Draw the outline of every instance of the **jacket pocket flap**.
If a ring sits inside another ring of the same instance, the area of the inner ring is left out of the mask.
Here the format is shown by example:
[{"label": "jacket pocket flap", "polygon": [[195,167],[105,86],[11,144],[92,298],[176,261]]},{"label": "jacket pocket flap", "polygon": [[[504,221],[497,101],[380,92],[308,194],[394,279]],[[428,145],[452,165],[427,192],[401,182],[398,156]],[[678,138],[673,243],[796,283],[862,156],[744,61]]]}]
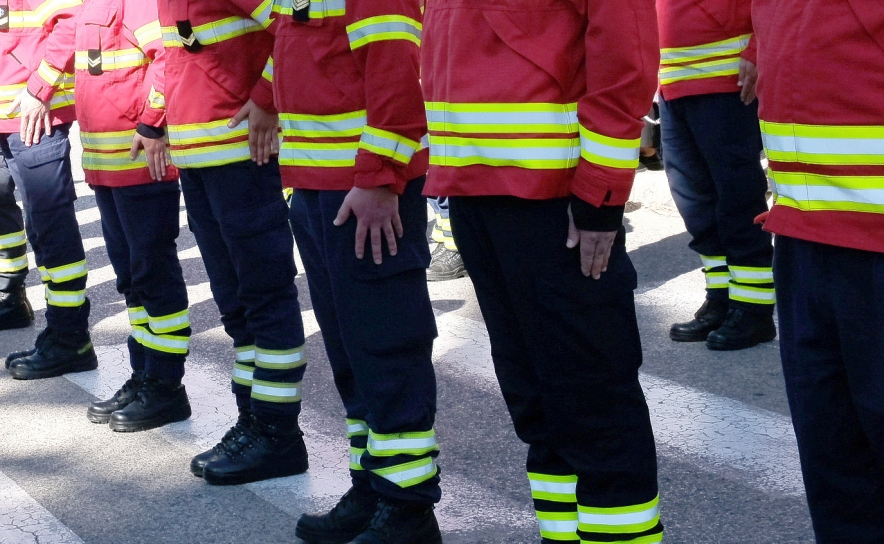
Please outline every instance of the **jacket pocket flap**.
[{"label": "jacket pocket flap", "polygon": [[86,9],[79,14],[79,21],[84,24],[98,25],[108,27],[113,23],[116,15],[116,11],[114,8],[106,6],[95,6],[90,9]]}]

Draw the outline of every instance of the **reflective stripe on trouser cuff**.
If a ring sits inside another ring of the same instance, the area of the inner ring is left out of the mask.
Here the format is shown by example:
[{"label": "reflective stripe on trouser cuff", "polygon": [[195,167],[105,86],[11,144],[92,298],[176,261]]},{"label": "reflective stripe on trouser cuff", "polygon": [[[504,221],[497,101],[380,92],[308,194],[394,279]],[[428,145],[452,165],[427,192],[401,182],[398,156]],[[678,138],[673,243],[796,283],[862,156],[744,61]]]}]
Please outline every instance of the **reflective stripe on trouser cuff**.
[{"label": "reflective stripe on trouser cuff", "polygon": [[25,231],[19,231],[21,232],[11,233],[0,237],[0,249],[8,249],[20,246],[26,244],[26,236]]},{"label": "reflective stripe on trouser cuff", "polygon": [[364,470],[361,464],[361,459],[366,450],[365,448],[357,448],[351,446],[350,449],[349,468],[352,470]]},{"label": "reflective stripe on trouser cuff", "polygon": [[663,531],[649,535],[632,538],[619,539],[615,541],[606,540],[602,541],[587,539],[580,539],[581,544],[659,544],[663,542]]},{"label": "reflective stripe on trouser cuff", "polygon": [[279,370],[296,368],[302,366],[306,363],[304,351],[304,345],[297,348],[286,350],[268,350],[258,347],[256,348],[255,361],[256,366],[260,368]]},{"label": "reflective stripe on trouser cuff", "polygon": [[725,271],[723,272],[705,272],[706,288],[709,289],[723,289],[728,288],[730,284],[731,276],[729,272]]},{"label": "reflective stripe on trouser cuff", "polygon": [[38,270],[39,271],[41,278],[42,283],[46,283],[50,281],[50,277],[45,267],[39,265]]},{"label": "reflective stripe on trouser cuff", "polygon": [[257,380],[253,380],[251,396],[254,399],[275,403],[295,403],[301,401],[301,382],[293,383],[279,383]]},{"label": "reflective stripe on trouser cuff", "polygon": [[581,156],[588,162],[614,168],[634,169],[638,167],[640,147],[640,138],[632,140],[620,139],[602,135],[589,130],[581,125],[579,128],[581,148]]},{"label": "reflective stripe on trouser cuff", "polygon": [[245,362],[250,362],[254,363],[256,356],[256,349],[254,345],[248,346],[243,346],[235,348],[236,354],[236,361],[240,363]]},{"label": "reflective stripe on trouser cuff", "polygon": [[166,333],[190,327],[189,314],[189,310],[187,309],[175,313],[157,317],[149,316],[150,329],[156,333]]},{"label": "reflective stripe on trouser cuff", "polygon": [[422,456],[439,449],[435,436],[435,431],[431,430],[423,432],[411,432],[391,434],[377,434],[370,430],[367,445],[368,452],[374,457],[390,457],[398,455],[407,455]]},{"label": "reflective stripe on trouser cuff", "polygon": [[773,287],[766,288],[739,284],[731,282],[729,286],[729,299],[752,304],[771,305],[775,304],[775,291]]},{"label": "reflective stripe on trouser cuff", "polygon": [[253,386],[253,380],[254,368],[255,367],[238,363],[235,363],[233,369],[233,381],[238,384],[249,387]]},{"label": "reflective stripe on trouser cuff", "polygon": [[575,502],[575,510],[571,512],[546,512],[536,511],[541,535],[544,538],[555,541],[563,541],[572,542],[578,539],[577,534],[578,520]]},{"label": "reflective stripe on trouser cuff", "polygon": [[432,457],[426,457],[421,459],[407,463],[381,469],[373,469],[372,472],[397,485],[402,488],[406,488],[419,484],[432,478],[438,473],[438,469]]},{"label": "reflective stripe on trouser cuff", "polygon": [[727,267],[726,256],[710,256],[700,255],[703,265],[705,270],[710,270],[714,268],[723,267]]},{"label": "reflective stripe on trouser cuff", "polygon": [[358,436],[367,436],[369,432],[367,424],[364,420],[350,419],[346,419],[347,427],[347,438],[350,438]]},{"label": "reflective stripe on trouser cuff", "polygon": [[132,336],[142,345],[147,348],[166,353],[177,354],[187,354],[189,347],[189,337],[172,335],[158,334],[154,334],[143,326],[133,327]]},{"label": "reflective stripe on trouser cuff", "polygon": [[144,307],[139,305],[138,307],[133,307],[127,308],[128,313],[129,321],[131,325],[145,325],[149,322],[149,317]]},{"label": "reflective stripe on trouser cuff", "polygon": [[533,500],[545,500],[555,502],[565,502],[576,503],[576,493],[577,475],[551,475],[529,472],[528,477]]},{"label": "reflective stripe on trouser cuff", "polygon": [[0,273],[12,273],[27,269],[28,267],[28,258],[26,254],[19,257],[5,259],[7,258],[0,259]]},{"label": "reflective stripe on trouser cuff", "polygon": [[58,267],[52,268],[47,268],[46,271],[53,283],[60,283],[87,276],[87,265],[85,260]]},{"label": "reflective stripe on trouser cuff", "polygon": [[658,525],[660,517],[658,496],[650,502],[632,506],[607,508],[589,507],[578,504],[578,528],[581,532],[605,534],[616,534],[639,533],[652,529]]},{"label": "reflective stripe on trouser cuff", "polygon": [[730,274],[735,282],[742,284],[762,284],[773,283],[773,273],[771,267],[749,267],[735,266],[731,265],[729,268]]},{"label": "reflective stripe on trouser cuff", "polygon": [[59,307],[77,307],[83,305],[86,299],[85,290],[73,291],[53,291],[46,286],[45,291],[45,295],[48,305]]}]

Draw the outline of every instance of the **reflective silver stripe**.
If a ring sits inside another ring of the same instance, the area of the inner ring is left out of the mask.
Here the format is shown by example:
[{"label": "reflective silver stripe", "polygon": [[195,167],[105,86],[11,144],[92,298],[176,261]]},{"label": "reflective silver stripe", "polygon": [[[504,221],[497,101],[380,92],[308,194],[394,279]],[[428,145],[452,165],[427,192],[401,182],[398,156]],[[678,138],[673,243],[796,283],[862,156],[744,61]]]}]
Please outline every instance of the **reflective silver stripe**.
[{"label": "reflective silver stripe", "polygon": [[591,139],[585,135],[585,131],[581,131],[580,141],[582,149],[590,154],[611,159],[618,161],[636,161],[639,157],[640,147],[618,147],[605,144]]},{"label": "reflective silver stripe", "polygon": [[[355,159],[358,149],[358,143],[354,142],[349,145],[329,144],[299,144],[297,148],[289,142],[283,142],[280,152],[280,164],[287,165],[313,165],[320,166],[324,163],[334,163],[339,166],[355,164]],[[301,146],[311,145],[310,149]]]},{"label": "reflective silver stripe", "polygon": [[364,470],[361,464],[361,460],[362,456],[365,451],[364,449],[354,448],[351,447],[350,456],[349,463],[350,461],[350,468],[353,470]]},{"label": "reflective silver stripe", "polygon": [[884,207],[884,189],[848,189],[839,187],[811,185],[795,185],[780,183],[777,186],[777,195],[799,201],[858,203],[880,206]]},{"label": "reflective silver stripe", "polygon": [[215,166],[237,162],[242,162],[250,160],[251,156],[248,141],[244,141],[224,146],[217,146],[184,150],[176,150],[173,146],[171,153],[174,165],[183,168],[193,168]]},{"label": "reflective silver stripe", "polygon": [[415,455],[424,454],[438,449],[437,442],[435,436],[408,438],[379,438],[375,433],[370,433],[367,446],[368,450],[373,455],[391,456],[401,454],[408,454]]},{"label": "reflective silver stripe", "polygon": [[284,135],[299,136],[330,137],[343,137],[360,135],[367,121],[364,111],[340,116],[309,116],[286,114],[280,114],[280,121]]},{"label": "reflective silver stripe", "polygon": [[771,268],[752,268],[731,266],[729,269],[731,275],[737,282],[748,283],[769,283],[773,282],[773,273]]},{"label": "reflective silver stripe", "polygon": [[243,385],[251,385],[253,380],[253,376],[254,370],[252,367],[247,367],[244,365],[239,365],[235,364],[233,371],[233,377],[234,381]]},{"label": "reflective silver stripe", "polygon": [[50,281],[50,277],[46,271],[45,267],[41,266],[37,268],[39,272],[41,277],[41,282],[46,283]]},{"label": "reflective silver stripe", "polygon": [[641,512],[603,514],[601,513],[591,513],[585,512],[582,508],[578,510],[578,520],[579,524],[610,526],[610,527],[628,525],[647,523],[656,519],[659,515],[659,504]]},{"label": "reflective silver stripe", "polygon": [[21,231],[3,236],[0,236],[0,249],[7,249],[26,244],[26,236],[25,231]]},{"label": "reflective silver stripe", "polygon": [[125,131],[102,133],[80,132],[80,138],[82,145],[86,148],[105,150],[105,149],[114,150],[130,150],[136,131],[132,130],[130,131]]},{"label": "reflective silver stripe", "polygon": [[743,285],[738,285],[730,282],[729,289],[729,298],[735,300],[759,304],[775,304],[775,292],[773,288],[754,288]]},{"label": "reflective silver stripe", "polygon": [[190,326],[189,315],[189,310],[185,310],[174,314],[157,318],[149,317],[150,329],[156,333],[165,333],[185,328]]},{"label": "reflective silver stripe", "polygon": [[661,50],[661,60],[662,64],[673,64],[692,59],[701,59],[711,57],[738,54],[747,48],[752,35],[745,35],[740,37],[711,44],[706,44],[692,47],[674,48],[669,48]]},{"label": "reflective silver stripe", "polygon": [[387,137],[378,131],[370,130],[371,127],[365,127],[366,129],[362,134],[359,144],[361,148],[366,148],[381,155],[386,156],[407,164],[415,153],[417,145]]},{"label": "reflective silver stripe", "polygon": [[85,260],[60,267],[46,269],[49,276],[54,283],[61,283],[82,277],[87,274],[87,264]]},{"label": "reflective silver stripe", "polygon": [[[456,111],[458,104],[427,103],[427,119],[430,130],[438,132],[477,133],[553,133],[570,134],[578,131],[578,122],[576,104],[560,104],[562,111]],[[531,104],[515,104],[511,107],[531,108]],[[553,105],[537,104],[538,110],[544,110]]]},{"label": "reflective silver stripe", "polygon": [[359,23],[348,26],[347,30],[349,41],[354,49],[363,43],[371,41],[371,37],[375,36],[397,34],[406,34],[413,37],[418,44],[420,42],[422,31],[418,22],[413,20],[383,20],[384,16],[376,18],[379,22],[370,23],[368,19],[369,24],[359,25]]},{"label": "reflective silver stripe", "polygon": [[368,434],[369,430],[366,421],[356,420],[351,420],[347,419],[347,437],[350,438],[356,436],[363,436]]},{"label": "reflective silver stripe", "polygon": [[174,337],[163,335],[154,335],[142,327],[134,327],[131,335],[140,343],[146,347],[163,352],[181,354],[187,353],[189,346],[189,338]]},{"label": "reflective silver stripe", "polygon": [[669,68],[665,68],[660,71],[660,75],[661,83],[665,84],[671,82],[684,79],[689,79],[711,77],[722,75],[731,75],[739,72],[740,58],[735,58],[722,61],[714,61],[696,64],[688,66],[677,66]]},{"label": "reflective silver stripe", "polygon": [[53,291],[46,286],[45,293],[47,304],[60,307],[76,307],[85,304],[85,290],[77,291]]},{"label": "reflective silver stripe", "polygon": [[867,155],[876,156],[884,155],[884,141],[878,138],[835,138],[784,136],[766,134],[764,138],[768,150],[787,153],[803,153],[813,155]]},{"label": "reflective silver stripe", "polygon": [[725,271],[726,272],[706,272],[705,279],[707,288],[724,288],[729,286],[731,277],[729,272]]},{"label": "reflective silver stripe", "polygon": [[[253,32],[265,30],[261,24],[249,18],[232,17],[221,21],[199,25],[193,28],[193,34],[200,43],[204,45],[215,44]],[[164,46],[180,46],[182,38],[175,27],[163,27],[163,38]]]},{"label": "reflective silver stripe", "polygon": [[[101,54],[101,70],[107,71],[125,68],[131,68],[147,64],[147,59],[141,51],[137,50],[132,51],[129,50],[125,51],[103,51]],[[89,70],[88,51],[76,51],[75,56],[75,69],[80,70]]]},{"label": "reflective silver stripe", "polygon": [[227,121],[219,121],[202,124],[168,125],[170,143],[173,145],[188,145],[202,143],[221,143],[225,140],[228,140],[243,136],[248,134],[248,121],[244,120],[238,125],[232,129],[227,126]]},{"label": "reflective silver stripe", "polygon": [[579,139],[548,139],[549,146],[530,145],[540,143],[540,140],[523,141],[513,140],[508,146],[500,145],[497,140],[489,140],[441,137],[430,134],[431,162],[441,165],[448,165],[447,158],[463,163],[453,165],[484,164],[489,161],[495,164],[519,166],[527,168],[569,168],[577,165],[577,159],[580,155]]},{"label": "reflective silver stripe", "polygon": [[703,263],[704,268],[708,270],[714,268],[727,266],[726,257],[710,256],[700,256]]},{"label": "reflective silver stripe", "polygon": [[23,256],[8,259],[4,258],[0,259],[0,272],[7,273],[16,272],[28,268],[28,260],[27,255],[21,255]]},{"label": "reflective silver stripe", "polygon": [[256,366],[268,368],[292,368],[302,365],[305,358],[302,347],[295,350],[284,350],[274,351],[257,348],[255,360]]},{"label": "reflective silver stripe", "polygon": [[256,355],[255,346],[247,346],[249,347],[236,348],[236,362],[254,362]]},{"label": "reflective silver stripe", "polygon": [[274,384],[267,382],[253,380],[252,387],[252,397],[273,402],[294,402],[300,399],[300,383],[294,384]]},{"label": "reflective silver stripe", "polygon": [[401,487],[408,487],[426,480],[433,476],[437,471],[437,467],[433,458],[428,457],[417,462],[409,463],[385,469],[372,470],[374,473]]},{"label": "reflective silver stripe", "polygon": [[576,476],[573,482],[556,482],[533,479],[529,477],[529,481],[530,487],[533,492],[539,492],[553,494],[574,496],[576,492],[576,484],[577,486]]},{"label": "reflective silver stripe", "polygon": [[575,516],[573,520],[559,520],[543,519],[538,514],[538,522],[541,533],[553,533],[563,535],[576,536],[578,525],[577,517],[575,511]]},{"label": "reflective silver stripe", "polygon": [[149,317],[146,311],[143,306],[142,307],[132,308],[128,308],[128,315],[130,324],[135,325],[142,325],[148,323]]}]

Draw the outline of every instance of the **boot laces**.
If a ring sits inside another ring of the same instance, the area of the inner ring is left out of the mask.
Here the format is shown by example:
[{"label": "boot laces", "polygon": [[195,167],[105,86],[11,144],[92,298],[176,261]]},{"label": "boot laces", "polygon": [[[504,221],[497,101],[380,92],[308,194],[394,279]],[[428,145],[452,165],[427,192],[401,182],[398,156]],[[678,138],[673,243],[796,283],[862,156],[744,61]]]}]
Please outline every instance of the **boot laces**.
[{"label": "boot laces", "polygon": [[140,389],[143,383],[142,377],[134,373],[132,375],[115,394],[113,398],[118,399],[124,396],[133,391]]},{"label": "boot laces", "polygon": [[369,524],[369,529],[385,535],[389,530],[388,519],[398,510],[397,506],[388,502],[383,499],[380,499],[376,510]]},{"label": "boot laces", "polygon": [[227,431],[219,443],[214,446],[214,450],[220,453],[225,453],[235,446],[236,443],[243,435],[246,431],[247,421],[243,421],[244,417],[241,415],[236,424]]}]

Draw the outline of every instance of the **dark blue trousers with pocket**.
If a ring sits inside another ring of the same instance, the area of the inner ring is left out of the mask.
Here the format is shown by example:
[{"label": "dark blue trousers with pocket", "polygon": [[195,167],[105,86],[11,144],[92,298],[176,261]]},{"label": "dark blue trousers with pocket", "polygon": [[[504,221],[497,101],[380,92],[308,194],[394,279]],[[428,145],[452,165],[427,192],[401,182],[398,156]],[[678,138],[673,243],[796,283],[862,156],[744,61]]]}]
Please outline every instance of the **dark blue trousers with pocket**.
[{"label": "dark blue trousers with pocket", "polygon": [[[83,331],[87,330],[90,305],[85,293],[87,274],[84,249],[74,209],[76,197],[70,159],[69,124],[54,126],[51,134],[43,136],[38,144],[28,147],[24,145],[18,133],[0,135],[0,150],[6,168],[0,168],[0,291],[9,291],[23,286],[28,270],[25,234],[33,249],[37,266],[46,287],[47,306],[46,313],[47,326],[62,331]],[[14,192],[16,185],[20,191],[25,213],[23,224],[21,210],[16,203]]]},{"label": "dark blue trousers with pocket", "polygon": [[777,235],[775,247],[774,269],[779,308],[780,350],[791,414],[796,435],[807,497],[817,541],[823,544],[884,542],[884,254],[826,245]]},{"label": "dark blue trousers with pocket", "polygon": [[300,414],[301,386],[306,364],[303,352],[304,332],[295,283],[294,242],[288,225],[287,208],[282,192],[278,163],[274,161],[261,167],[250,160],[213,167],[181,169],[181,183],[190,229],[194,234],[205,265],[214,299],[220,311],[222,323],[236,350],[232,389],[240,409],[250,409],[265,420],[287,421]]},{"label": "dark blue trousers with pocket", "polygon": [[435,457],[438,451],[433,430],[436,408],[436,380],[431,358],[433,342],[437,332],[426,282],[426,268],[429,263],[429,248],[426,239],[426,200],[421,194],[425,178],[410,181],[400,200],[399,211],[405,236],[397,241],[398,255],[390,256],[385,243],[382,265],[375,265],[368,242],[364,259],[357,259],[354,250],[356,219],[352,215],[344,225],[337,227],[332,224],[348,191],[295,190],[291,199],[290,222],[306,272],[314,311],[321,329],[336,386],[344,404],[351,449],[350,466],[354,485],[369,484],[382,495],[399,500],[429,503],[439,502],[441,494]]}]

